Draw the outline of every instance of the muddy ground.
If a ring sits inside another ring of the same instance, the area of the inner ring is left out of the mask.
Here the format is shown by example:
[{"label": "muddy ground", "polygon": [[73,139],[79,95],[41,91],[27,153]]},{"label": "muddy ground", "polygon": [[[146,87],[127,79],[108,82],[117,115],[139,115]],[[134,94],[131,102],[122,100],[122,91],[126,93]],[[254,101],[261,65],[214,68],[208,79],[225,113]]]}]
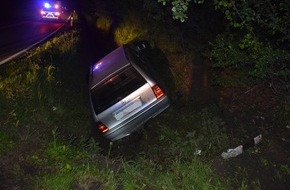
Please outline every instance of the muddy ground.
[{"label": "muddy ground", "polygon": [[[212,165],[221,176],[233,176],[240,180],[244,176],[248,176],[248,181],[247,185],[248,189],[290,189],[290,141],[290,117],[281,113],[288,106],[289,110],[289,94],[277,94],[266,83],[257,85],[244,89],[225,89],[223,93],[230,95],[230,97],[225,105],[224,117],[228,124],[228,133],[232,138],[245,139],[237,143],[229,145],[229,148],[235,148],[240,145],[245,145],[258,135],[262,135],[262,141],[255,146],[251,147],[236,157],[223,160],[220,156],[212,161]],[[247,128],[239,128],[238,123],[230,119],[237,116],[240,122],[246,124]],[[237,184],[241,184],[241,181],[237,181]],[[244,137],[239,136],[244,134]]]}]

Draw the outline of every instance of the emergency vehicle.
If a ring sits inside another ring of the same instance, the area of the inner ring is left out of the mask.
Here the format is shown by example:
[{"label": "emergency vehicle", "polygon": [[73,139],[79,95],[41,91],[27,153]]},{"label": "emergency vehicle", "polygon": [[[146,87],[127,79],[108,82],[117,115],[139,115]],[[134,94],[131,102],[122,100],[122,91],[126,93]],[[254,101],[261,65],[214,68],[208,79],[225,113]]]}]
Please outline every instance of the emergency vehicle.
[{"label": "emergency vehicle", "polygon": [[40,11],[41,18],[44,19],[50,19],[57,20],[61,19],[62,13],[63,15],[63,9],[61,5],[61,1],[45,1],[44,3],[43,1],[42,7]]}]

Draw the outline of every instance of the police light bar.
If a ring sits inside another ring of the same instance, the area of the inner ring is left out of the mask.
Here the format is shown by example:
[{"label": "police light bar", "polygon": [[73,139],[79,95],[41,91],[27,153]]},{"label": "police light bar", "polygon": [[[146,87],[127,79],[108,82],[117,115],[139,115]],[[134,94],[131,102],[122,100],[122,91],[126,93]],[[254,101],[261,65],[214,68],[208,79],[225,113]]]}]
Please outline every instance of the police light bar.
[{"label": "police light bar", "polygon": [[48,2],[45,2],[44,5],[44,7],[48,9],[52,7],[51,6]]}]

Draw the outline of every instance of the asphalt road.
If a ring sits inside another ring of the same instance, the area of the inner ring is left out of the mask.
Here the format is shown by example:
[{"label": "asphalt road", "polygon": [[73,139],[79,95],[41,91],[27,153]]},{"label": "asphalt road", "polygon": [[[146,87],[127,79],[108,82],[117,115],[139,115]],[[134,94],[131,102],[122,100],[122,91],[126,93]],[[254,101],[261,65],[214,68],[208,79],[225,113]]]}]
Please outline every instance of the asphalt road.
[{"label": "asphalt road", "polygon": [[7,24],[0,26],[0,65],[5,63],[21,55],[32,48],[39,44],[54,34],[63,27],[66,23],[41,22],[39,21],[18,21],[18,22]]},{"label": "asphalt road", "polygon": [[[15,58],[21,55],[50,37],[65,26],[69,27],[70,23],[61,22],[41,21],[39,12],[42,6],[40,6],[42,1],[36,0],[28,0],[24,1],[18,0],[11,0],[0,6],[0,66]],[[62,19],[66,20],[70,14],[66,11]]]}]

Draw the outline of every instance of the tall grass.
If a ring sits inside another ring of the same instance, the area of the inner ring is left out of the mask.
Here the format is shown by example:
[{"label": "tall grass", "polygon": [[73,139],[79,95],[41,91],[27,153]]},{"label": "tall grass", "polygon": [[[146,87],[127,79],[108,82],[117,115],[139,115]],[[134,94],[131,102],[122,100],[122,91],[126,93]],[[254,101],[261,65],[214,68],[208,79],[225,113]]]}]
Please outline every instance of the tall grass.
[{"label": "tall grass", "polygon": [[[172,157],[179,156],[185,159],[189,159],[195,157],[198,155],[202,155],[203,158],[210,158],[218,154],[225,148],[228,143],[228,139],[225,132],[225,123],[222,118],[217,115],[217,106],[210,106],[212,107],[206,108],[199,112],[193,111],[179,111],[179,113],[175,113],[173,118],[171,114],[161,116],[163,121],[164,120],[168,122],[162,124],[158,123],[154,128],[159,128],[159,139],[163,144],[167,145],[168,151],[162,156],[167,156]],[[171,110],[174,112],[176,110]]]},{"label": "tall grass", "polygon": [[141,23],[143,22],[136,22],[133,15],[131,16],[126,18],[126,22],[123,22],[119,24],[119,25],[114,32],[115,41],[119,46],[144,37],[146,34],[148,29]]},{"label": "tall grass", "polygon": [[96,27],[101,30],[105,32],[109,32],[109,31],[112,26],[112,20],[111,18],[106,16],[107,17],[101,17],[98,19],[97,20]]},{"label": "tall grass", "polygon": [[[63,131],[73,128],[72,126],[85,128],[88,122],[86,117],[82,122],[70,121],[65,121],[67,115],[65,114],[72,112],[77,115],[76,111],[72,109],[75,104],[68,108],[65,102],[67,90],[59,84],[67,82],[65,81],[59,81],[60,77],[57,73],[64,65],[71,64],[76,57],[77,34],[75,30],[71,32],[63,34],[51,40],[17,60],[9,63],[1,68],[0,75],[0,137],[1,144],[0,149],[1,154],[0,159],[7,160],[6,155],[12,155],[17,153],[19,157],[25,160],[18,163],[14,160],[16,163],[12,165],[7,165],[8,170],[17,170],[13,175],[18,179],[23,178],[25,174],[24,170],[26,165],[32,165],[43,171],[38,173],[49,171],[53,173],[62,170],[70,170],[71,162],[74,161],[76,150],[70,147],[65,143],[60,145],[55,143],[51,145],[49,134],[54,129],[59,127]],[[32,181],[27,181],[25,185],[31,186]],[[69,175],[62,175],[68,182]],[[54,140],[63,138],[63,134],[61,137],[55,137]],[[80,108],[78,113],[87,108]],[[47,186],[54,190],[54,186]],[[31,180],[30,176],[24,179]],[[79,117],[69,116],[76,119]],[[15,188],[20,185],[16,183]],[[57,181],[52,178],[50,181]],[[80,126],[75,125],[80,124]]]},{"label": "tall grass", "polygon": [[15,144],[14,142],[9,135],[8,135],[2,131],[0,131],[0,154],[4,154],[15,148]]},{"label": "tall grass", "polygon": [[[219,115],[219,108],[214,106],[206,108],[201,111],[195,110],[193,105],[186,101],[181,105],[176,105],[184,96],[193,99],[191,92],[194,72],[193,71],[195,62],[200,60],[200,56],[196,54],[202,48],[207,45],[199,45],[196,40],[185,35],[186,31],[181,30],[171,22],[164,23],[160,22],[156,23],[150,19],[146,19],[147,14],[140,11],[131,11],[133,8],[122,11],[124,17],[113,32],[114,39],[117,44],[121,45],[137,39],[146,40],[150,41],[156,47],[160,48],[168,60],[168,65],[173,75],[172,79],[176,85],[176,89],[181,93],[180,97],[176,96],[170,110],[161,115],[148,125],[149,130],[144,132],[145,139],[141,142],[146,148],[133,160],[120,159],[123,161],[116,160],[108,155],[103,163],[105,166],[105,170],[92,170],[84,171],[84,175],[81,179],[77,180],[81,187],[88,187],[92,184],[101,189],[193,189],[229,189],[229,182],[225,179],[220,179],[212,170],[209,166],[208,161],[214,157],[219,156],[221,152],[227,149],[229,141],[225,131],[225,123]],[[98,19],[98,28],[108,31],[112,24],[113,19],[106,17]],[[241,180],[240,186],[240,189],[248,189],[248,180]],[[238,85],[242,85],[241,81],[237,80],[231,80],[232,84]],[[113,170],[110,167],[115,164],[119,166]],[[93,171],[98,171],[101,175],[96,175]],[[89,164],[90,168],[95,166]],[[237,79],[242,78],[238,75]]]},{"label": "tall grass", "polygon": [[151,159],[142,157],[132,163],[123,162],[123,171],[119,174],[122,182],[123,182],[124,189],[227,189],[228,187],[218,179],[210,168],[210,167],[206,165],[197,159],[193,158],[192,160],[188,161],[184,161],[178,158],[172,160],[166,167],[158,164],[160,163],[156,163]]},{"label": "tall grass", "polygon": [[[95,140],[87,139],[86,132],[90,128],[89,115],[86,105],[87,96],[79,91],[86,89],[79,77],[81,67],[77,53],[77,46],[78,42],[77,33],[73,31],[72,33],[66,33],[55,38],[24,57],[7,65],[1,72],[0,89],[1,114],[0,121],[0,143],[5,142],[0,153],[17,154],[21,159],[16,163],[17,167],[9,166],[16,171],[13,177],[18,180],[25,177],[27,188],[32,186],[36,189],[180,189],[224,189],[228,186],[227,182],[218,178],[211,169],[206,161],[206,156],[215,154],[223,146],[227,139],[223,135],[223,121],[217,116],[213,108],[206,109],[199,113],[194,111],[190,112],[182,111],[174,106],[166,113],[151,122],[150,127],[154,127],[156,136],[151,134],[141,143],[149,145],[150,149],[144,150],[142,154],[138,154],[135,160],[129,160],[100,154],[101,148]],[[139,25],[132,25],[137,28],[134,34],[127,34],[118,42],[123,43],[146,33],[146,30],[141,30]],[[125,34],[132,22],[121,24],[120,33]],[[26,166],[33,166],[37,172],[26,171]],[[195,155],[196,149],[201,149],[203,157]],[[13,188],[21,188],[17,182]],[[22,151],[15,151],[16,147]],[[26,138],[20,138],[25,134]],[[74,69],[70,68],[73,63]],[[179,130],[182,126],[183,130]]]}]

